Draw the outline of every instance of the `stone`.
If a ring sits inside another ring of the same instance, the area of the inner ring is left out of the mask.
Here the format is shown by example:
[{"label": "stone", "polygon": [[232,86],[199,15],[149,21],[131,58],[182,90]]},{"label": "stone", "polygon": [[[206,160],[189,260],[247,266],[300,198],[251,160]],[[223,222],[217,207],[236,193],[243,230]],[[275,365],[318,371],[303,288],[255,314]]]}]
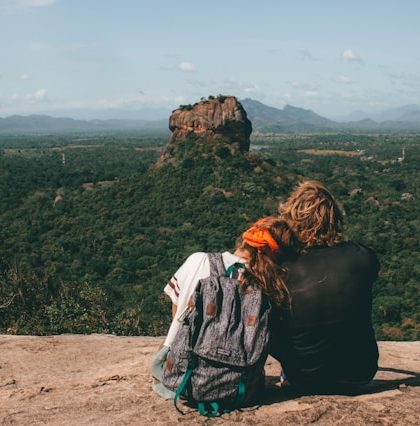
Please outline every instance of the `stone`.
[{"label": "stone", "polygon": [[371,196],[372,197],[369,197],[366,201],[370,206],[375,207],[379,207],[380,205],[379,201],[375,198]]},{"label": "stone", "polygon": [[414,198],[413,194],[409,193],[402,193],[401,197],[401,201],[409,201],[413,199]]},{"label": "stone", "polygon": [[243,107],[236,97],[232,96],[217,96],[219,97],[203,100],[193,105],[185,105],[173,111],[169,120],[169,128],[172,132],[163,156],[170,157],[176,150],[177,146],[192,136],[199,143],[213,142],[222,141],[227,144],[236,147],[240,152],[245,152],[249,151],[250,141],[250,135],[252,131],[252,126]]},{"label": "stone", "polygon": [[349,192],[349,196],[352,197],[353,197],[362,193],[362,189],[360,188],[356,188],[354,189]]}]

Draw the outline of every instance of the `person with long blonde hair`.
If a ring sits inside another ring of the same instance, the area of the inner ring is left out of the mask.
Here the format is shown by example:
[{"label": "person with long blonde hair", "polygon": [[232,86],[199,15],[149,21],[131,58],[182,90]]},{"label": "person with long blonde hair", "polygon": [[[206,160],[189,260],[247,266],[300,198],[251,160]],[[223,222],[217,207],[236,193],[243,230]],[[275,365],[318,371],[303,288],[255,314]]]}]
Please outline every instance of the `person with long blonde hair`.
[{"label": "person with long blonde hair", "polygon": [[290,302],[289,309],[281,311],[281,316],[273,324],[271,354],[280,361],[287,380],[298,390],[305,393],[337,391],[351,389],[370,382],[377,370],[378,351],[371,320],[372,286],[378,275],[379,263],[373,251],[359,244],[343,240],[343,214],[328,188],[318,181],[305,181],[298,186],[285,203],[279,206],[280,219],[287,222],[300,244],[298,257],[286,259],[283,266],[287,272],[283,279],[288,290]]}]

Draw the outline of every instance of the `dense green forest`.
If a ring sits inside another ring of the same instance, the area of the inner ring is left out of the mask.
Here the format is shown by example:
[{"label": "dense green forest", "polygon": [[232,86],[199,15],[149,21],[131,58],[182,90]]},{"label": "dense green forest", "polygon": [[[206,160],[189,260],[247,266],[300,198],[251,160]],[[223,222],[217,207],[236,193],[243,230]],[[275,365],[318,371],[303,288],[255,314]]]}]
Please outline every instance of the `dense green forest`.
[{"label": "dense green forest", "polygon": [[155,162],[166,141],[164,137],[129,134],[110,135],[22,136],[0,138],[0,332],[32,334],[110,332],[120,334],[164,334],[170,321],[170,305],[162,293],[163,286],[188,255],[195,252],[232,249],[236,239],[248,224],[263,215],[275,214],[279,204],[302,179],[317,179],[327,183],[345,211],[346,237],[368,245],[376,251],[381,261],[380,279],[375,283],[373,314],[377,337],[383,339],[419,339],[419,312],[420,254],[419,250],[420,206],[418,199],[420,152],[420,134],[269,134],[256,136],[252,142],[252,151],[244,155],[222,144],[195,144],[192,139],[182,145],[175,160],[156,167]]}]

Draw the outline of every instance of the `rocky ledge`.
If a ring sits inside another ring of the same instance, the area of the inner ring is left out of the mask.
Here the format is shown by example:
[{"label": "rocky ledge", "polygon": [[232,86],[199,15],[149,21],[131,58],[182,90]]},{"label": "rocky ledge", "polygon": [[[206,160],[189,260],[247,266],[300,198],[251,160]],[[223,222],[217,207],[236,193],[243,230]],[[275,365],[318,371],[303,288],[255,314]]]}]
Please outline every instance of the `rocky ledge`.
[{"label": "rocky ledge", "polygon": [[360,395],[322,395],[298,397],[285,388],[279,388],[278,383],[279,364],[271,358],[266,363],[267,391],[263,396],[261,405],[230,413],[220,418],[210,420],[200,417],[194,410],[183,416],[178,414],[171,402],[162,400],[152,392],[149,365],[152,357],[162,342],[162,338],[134,337],[118,337],[107,335],[66,335],[42,337],[2,335],[0,341],[0,425],[35,425],[39,424],[58,425],[176,425],[180,423],[191,425],[209,424],[220,425],[252,424],[265,425],[304,425],[308,424],[331,425],[420,425],[420,342],[380,342],[380,368],[373,382]]}]

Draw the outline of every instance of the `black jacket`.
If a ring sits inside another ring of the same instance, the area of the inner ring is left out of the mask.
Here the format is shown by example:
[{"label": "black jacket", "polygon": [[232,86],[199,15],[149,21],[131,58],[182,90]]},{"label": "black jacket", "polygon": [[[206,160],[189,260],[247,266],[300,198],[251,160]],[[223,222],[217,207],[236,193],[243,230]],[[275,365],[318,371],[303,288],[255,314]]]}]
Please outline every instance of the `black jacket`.
[{"label": "black jacket", "polygon": [[367,383],[372,379],[377,370],[378,351],[371,322],[372,286],[378,275],[379,264],[374,252],[363,246],[348,242],[334,247],[316,247],[286,263],[287,270],[286,283],[290,292],[290,306],[275,314],[271,331],[271,355],[280,361],[288,381],[295,387],[303,391],[314,392],[334,390],[338,388]]}]

